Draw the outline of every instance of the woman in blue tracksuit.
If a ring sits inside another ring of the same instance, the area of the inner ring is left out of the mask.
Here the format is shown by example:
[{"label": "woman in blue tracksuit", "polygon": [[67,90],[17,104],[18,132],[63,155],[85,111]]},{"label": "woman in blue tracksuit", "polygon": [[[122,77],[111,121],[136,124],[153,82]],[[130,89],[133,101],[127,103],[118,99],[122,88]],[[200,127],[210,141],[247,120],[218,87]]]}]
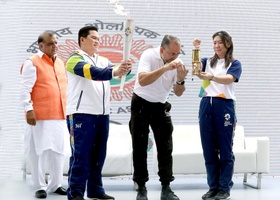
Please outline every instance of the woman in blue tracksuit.
[{"label": "woman in blue tracksuit", "polygon": [[[202,81],[203,79],[200,94],[201,99],[199,111],[199,121],[201,140],[207,175],[207,182],[209,186],[209,191],[201,197],[204,199],[213,199],[217,200],[230,198],[230,191],[233,185],[232,177],[234,169],[234,155],[232,150],[235,124],[236,123],[235,110],[235,101],[236,99],[234,94],[235,84],[238,82],[242,72],[241,63],[233,57],[233,44],[231,36],[225,31],[220,31],[213,34],[213,48],[215,53],[213,57],[201,59],[203,67],[201,74],[197,75]],[[197,48],[199,48],[201,42],[199,39],[195,39],[193,45]]]}]

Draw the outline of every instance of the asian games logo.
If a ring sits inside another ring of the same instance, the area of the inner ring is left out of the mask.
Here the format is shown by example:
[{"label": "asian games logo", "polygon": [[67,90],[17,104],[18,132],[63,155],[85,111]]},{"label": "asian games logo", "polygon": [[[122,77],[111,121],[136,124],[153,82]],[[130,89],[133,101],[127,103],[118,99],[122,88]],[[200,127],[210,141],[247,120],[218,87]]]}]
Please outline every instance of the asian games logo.
[{"label": "asian games logo", "polygon": [[[124,23],[107,23],[97,20],[93,23],[88,23],[84,26],[91,25],[98,27],[99,31],[100,39],[100,43],[99,47],[98,54],[109,59],[114,64],[118,65],[123,58],[123,37],[125,36],[120,33],[112,34],[106,33],[110,31],[114,31],[123,32],[124,27]],[[138,63],[141,55],[146,49],[154,47],[151,45],[147,45],[145,39],[138,40],[132,39],[132,43],[130,51],[130,59],[132,60],[134,69],[130,74],[126,76],[125,84],[123,90],[123,94],[121,95],[118,93],[120,86],[121,79],[119,78],[111,79],[111,95],[110,100],[113,101],[131,100],[133,89],[135,82],[135,73],[136,63]],[[71,38],[78,36],[73,36],[73,34],[69,27],[65,28],[54,31],[58,39],[58,50],[57,54],[65,63],[69,57],[71,53],[79,49],[79,46],[77,40]],[[150,30],[137,26],[135,26],[134,33],[139,35],[143,35],[147,38],[154,39],[161,35]],[[32,53],[38,53],[39,47],[37,41],[32,44],[29,47],[26,51]],[[124,34],[131,34],[133,30],[129,29],[124,30]],[[100,35],[100,30],[104,30],[105,34]],[[63,37],[68,37],[68,38],[63,41]],[[69,40],[69,36],[71,37]]]}]

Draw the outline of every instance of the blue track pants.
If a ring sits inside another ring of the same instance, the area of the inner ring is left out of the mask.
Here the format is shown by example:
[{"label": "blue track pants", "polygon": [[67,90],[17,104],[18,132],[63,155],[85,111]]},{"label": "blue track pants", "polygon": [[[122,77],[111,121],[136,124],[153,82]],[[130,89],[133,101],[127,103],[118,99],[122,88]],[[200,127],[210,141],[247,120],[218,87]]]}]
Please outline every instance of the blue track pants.
[{"label": "blue track pants", "polygon": [[68,176],[68,182],[69,186],[67,192],[68,199],[71,199],[77,196],[84,196],[85,189],[87,188],[87,197],[92,198],[104,194],[101,171],[103,167],[106,155],[107,142],[109,129],[109,115],[100,115],[78,114],[75,114],[67,116],[67,121],[68,127],[70,134],[70,139],[72,154],[70,158]]},{"label": "blue track pants", "polygon": [[203,97],[200,103],[199,114],[199,120],[201,139],[207,174],[207,180],[210,190],[224,190],[225,192],[229,192],[233,185],[232,177],[234,169],[234,162],[235,158],[232,150],[233,142],[234,131],[235,121],[235,105],[233,100],[214,97]]}]

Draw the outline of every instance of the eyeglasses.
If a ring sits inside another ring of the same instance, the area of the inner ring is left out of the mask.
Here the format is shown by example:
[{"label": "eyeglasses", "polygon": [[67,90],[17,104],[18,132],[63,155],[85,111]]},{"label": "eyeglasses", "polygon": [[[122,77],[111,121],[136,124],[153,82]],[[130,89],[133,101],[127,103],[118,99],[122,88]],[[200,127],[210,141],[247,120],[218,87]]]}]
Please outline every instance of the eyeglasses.
[{"label": "eyeglasses", "polygon": [[182,52],[176,53],[167,51],[165,46],[164,48],[163,46],[163,49],[172,57],[178,57],[181,53]]}]

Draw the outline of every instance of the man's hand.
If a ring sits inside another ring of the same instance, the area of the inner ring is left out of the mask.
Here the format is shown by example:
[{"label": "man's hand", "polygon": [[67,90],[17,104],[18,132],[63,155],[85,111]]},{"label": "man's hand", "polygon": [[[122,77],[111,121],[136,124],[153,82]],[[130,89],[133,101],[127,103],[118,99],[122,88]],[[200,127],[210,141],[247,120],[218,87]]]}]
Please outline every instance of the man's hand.
[{"label": "man's hand", "polygon": [[35,114],[33,110],[29,110],[31,111],[27,111],[26,114],[26,120],[29,125],[35,126],[36,124],[36,118]]},{"label": "man's hand", "polygon": [[181,64],[177,69],[177,81],[182,82],[180,81],[184,81],[184,80],[187,75],[189,71],[185,66],[186,65]]},{"label": "man's hand", "polygon": [[183,65],[182,62],[176,59],[175,60],[163,66],[166,70],[166,71],[171,70],[177,69],[177,68],[182,66]]},{"label": "man's hand", "polygon": [[131,71],[132,66],[132,62],[129,58],[128,60],[124,62],[125,61],[122,61],[118,68],[114,71],[114,76],[120,76],[125,75],[129,72]]}]

